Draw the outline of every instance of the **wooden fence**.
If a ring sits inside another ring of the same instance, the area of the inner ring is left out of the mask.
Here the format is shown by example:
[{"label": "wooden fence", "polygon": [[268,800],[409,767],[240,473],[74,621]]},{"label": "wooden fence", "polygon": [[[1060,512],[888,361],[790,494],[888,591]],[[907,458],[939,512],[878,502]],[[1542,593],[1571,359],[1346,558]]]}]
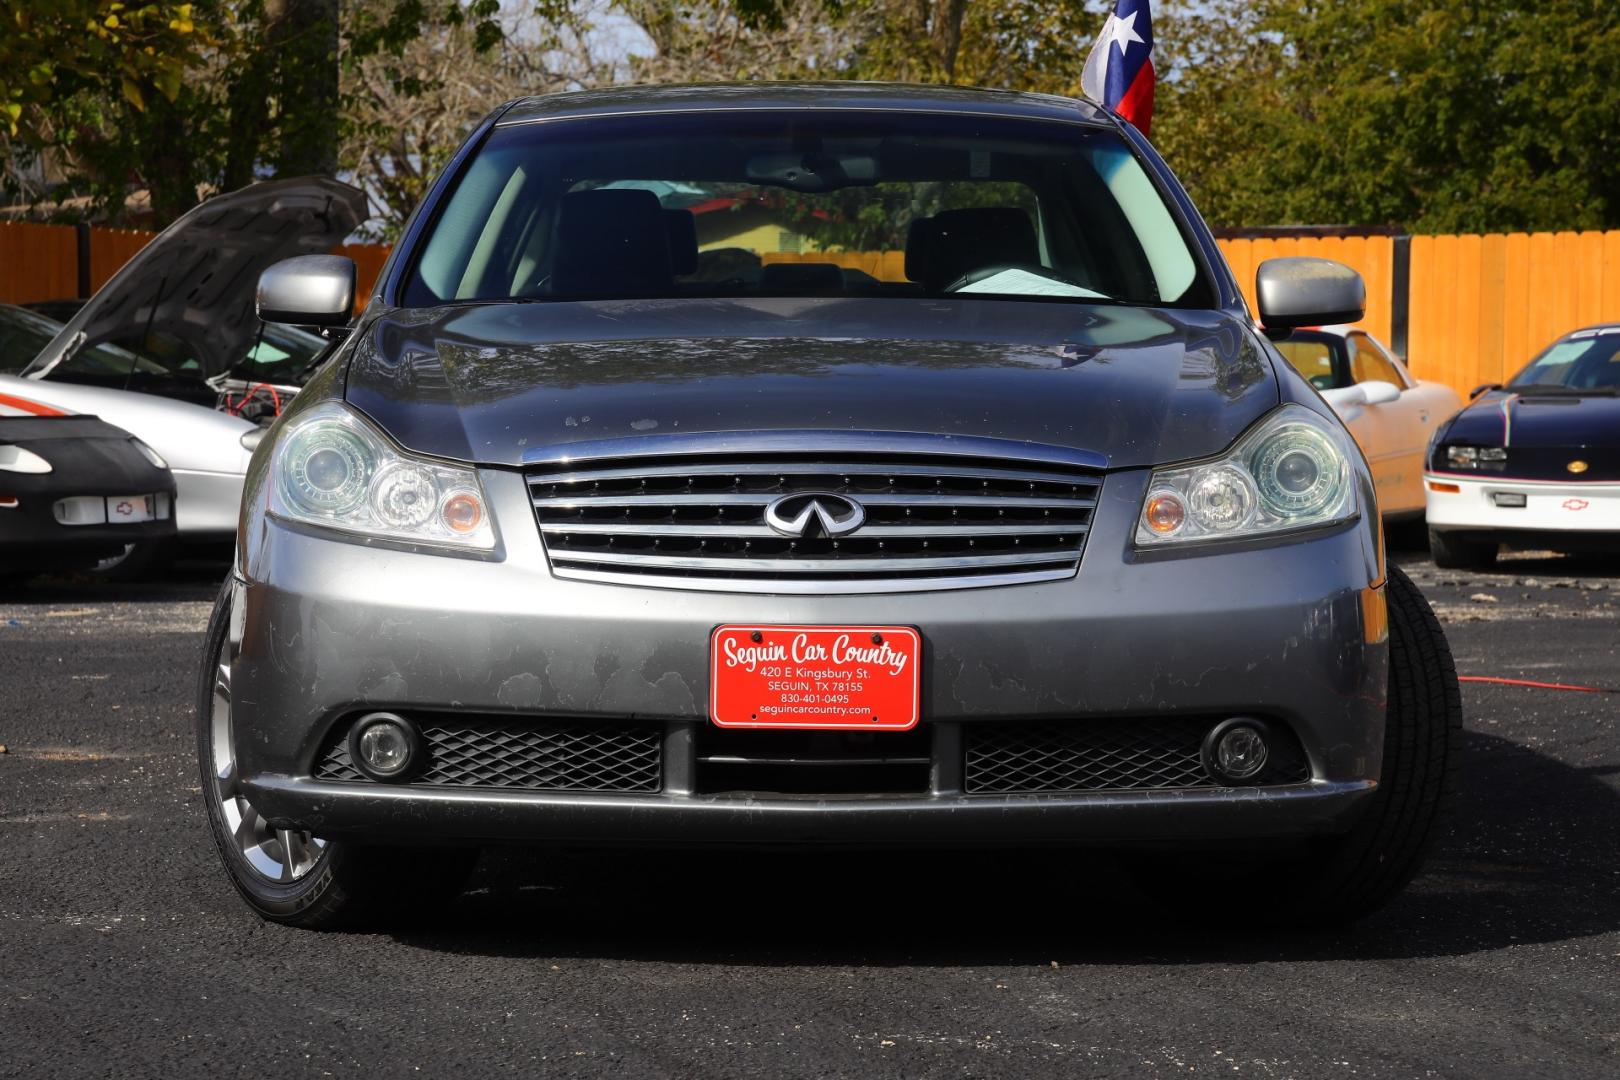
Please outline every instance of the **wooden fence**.
[{"label": "wooden fence", "polygon": [[[1367,329],[1406,352],[1415,375],[1449,384],[1464,394],[1478,384],[1504,380],[1561,333],[1600,321],[1620,321],[1620,231],[1446,236],[1293,236],[1221,239],[1220,245],[1253,308],[1254,270],[1263,259],[1287,255],[1313,255],[1342,261],[1363,273],[1368,289]],[[147,232],[24,223],[0,223],[0,302],[19,303],[90,294],[155,234]],[[902,252],[767,254],[766,262],[834,261],[885,280],[903,280]],[[359,268],[359,299],[365,299],[389,251],[385,245],[345,245],[336,250],[355,258]]]}]

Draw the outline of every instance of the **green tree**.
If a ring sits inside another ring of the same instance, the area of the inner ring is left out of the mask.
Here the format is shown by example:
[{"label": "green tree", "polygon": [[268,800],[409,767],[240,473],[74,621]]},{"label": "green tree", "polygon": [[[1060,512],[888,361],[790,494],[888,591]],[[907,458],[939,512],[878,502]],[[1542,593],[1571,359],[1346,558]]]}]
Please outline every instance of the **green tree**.
[{"label": "green tree", "polygon": [[1314,223],[1395,224],[1432,232],[1620,227],[1620,86],[1612,76],[1620,66],[1620,6],[1603,0],[1262,0],[1211,0],[1157,35],[1184,59],[1162,85],[1156,139],[1212,221],[1230,225]]},{"label": "green tree", "polygon": [[0,19],[0,120],[9,138],[37,142],[49,138],[50,107],[76,94],[88,91],[117,95],[137,111],[155,94],[172,100],[203,42],[192,19],[192,4],[121,2],[117,0],[9,0]]},{"label": "green tree", "polygon": [[[379,57],[394,65],[424,32],[454,26],[482,49],[502,39],[498,0],[347,0],[348,33],[340,36],[339,0],[198,0],[190,4],[122,4],[108,0],[15,0],[7,13],[27,35],[0,33],[0,71],[31,72],[49,62],[49,75],[0,85],[17,105],[15,135],[0,127],[5,170],[0,185],[11,197],[48,205],[74,196],[89,197],[91,215],[119,224],[134,212],[162,227],[213,190],[230,190],[258,178],[336,172],[349,120],[340,75]],[[397,82],[405,93],[434,94],[434,83],[400,73]],[[125,207],[132,189],[148,193],[147,207]]]}]

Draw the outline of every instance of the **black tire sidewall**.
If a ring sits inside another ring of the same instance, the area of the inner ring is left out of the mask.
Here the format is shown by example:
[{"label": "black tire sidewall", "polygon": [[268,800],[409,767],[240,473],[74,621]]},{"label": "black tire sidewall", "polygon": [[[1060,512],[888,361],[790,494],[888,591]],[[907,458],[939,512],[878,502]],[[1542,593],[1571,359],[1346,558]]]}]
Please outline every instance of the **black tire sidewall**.
[{"label": "black tire sidewall", "polygon": [[200,777],[210,832],[228,877],[242,897],[259,915],[278,920],[297,920],[299,916],[331,904],[343,892],[338,871],[347,854],[342,843],[328,842],[310,872],[297,881],[288,883],[270,882],[257,872],[238,849],[225,820],[215,789],[213,772],[212,715],[215,668],[229,631],[233,588],[233,580],[228,576],[215,603],[206,632],[197,696],[197,746]]}]

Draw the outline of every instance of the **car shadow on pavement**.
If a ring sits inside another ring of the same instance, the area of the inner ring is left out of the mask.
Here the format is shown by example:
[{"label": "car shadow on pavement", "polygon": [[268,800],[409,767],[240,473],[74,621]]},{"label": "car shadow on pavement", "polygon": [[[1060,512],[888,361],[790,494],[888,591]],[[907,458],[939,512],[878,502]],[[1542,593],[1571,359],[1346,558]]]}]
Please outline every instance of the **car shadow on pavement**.
[{"label": "car shadow on pavement", "polygon": [[1613,887],[1620,862],[1620,797],[1612,786],[1620,761],[1582,770],[1496,736],[1469,733],[1464,748],[1463,788],[1426,871],[1392,905],[1354,926],[1330,931],[1262,931],[1228,920],[1209,926],[1169,918],[1105,854],[1084,850],[907,853],[706,851],[577,855],[522,849],[487,851],[468,891],[434,921],[395,935],[408,946],[473,955],[636,959],[731,965],[901,965],[1231,963],[1442,956],[1581,937],[1620,930],[1620,892]]},{"label": "car shadow on pavement", "polygon": [[213,600],[230,568],[231,550],[228,545],[185,555],[161,573],[145,580],[125,581],[106,580],[89,573],[65,573],[17,577],[0,577],[0,605],[111,603],[138,603]]}]

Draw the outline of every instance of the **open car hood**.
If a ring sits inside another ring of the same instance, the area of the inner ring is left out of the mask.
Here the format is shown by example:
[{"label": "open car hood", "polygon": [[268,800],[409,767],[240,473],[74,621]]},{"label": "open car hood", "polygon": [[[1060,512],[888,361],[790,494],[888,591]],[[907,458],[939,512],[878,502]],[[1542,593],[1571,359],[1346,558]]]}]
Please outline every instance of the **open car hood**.
[{"label": "open car hood", "polygon": [[248,352],[259,329],[254,300],[258,275],[273,263],[297,255],[328,252],[354,230],[368,213],[364,192],[336,180],[314,177],[262,182],[209,199],[182,216],[131,258],[85,305],[31,363],[25,374],[48,377],[51,370],[81,347],[143,338],[148,331],[172,334],[189,342],[206,368],[198,377],[220,374]]}]

